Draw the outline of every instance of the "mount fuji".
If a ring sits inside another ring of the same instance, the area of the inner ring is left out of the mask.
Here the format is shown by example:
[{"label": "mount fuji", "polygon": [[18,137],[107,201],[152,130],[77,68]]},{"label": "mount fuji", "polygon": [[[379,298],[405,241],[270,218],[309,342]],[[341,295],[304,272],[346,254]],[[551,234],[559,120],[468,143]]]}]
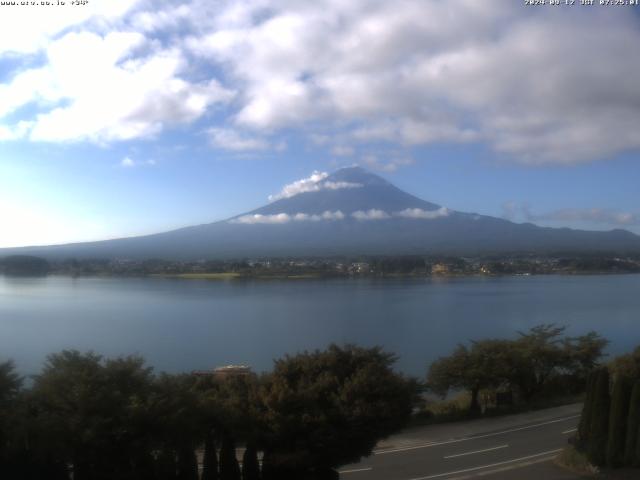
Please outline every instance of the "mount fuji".
[{"label": "mount fuji", "polygon": [[504,219],[472,213],[459,212],[421,199],[401,190],[382,178],[359,167],[348,167],[329,174],[315,174],[311,180],[284,191],[263,207],[225,220],[151,235],[121,239],[43,247],[27,247],[0,250],[0,255],[27,254],[53,259],[76,258],[110,258],[179,260],[311,256],[435,254],[469,255],[519,253],[602,252],[640,252],[640,236],[624,230],[594,231],[542,227],[529,223],[515,223]]}]

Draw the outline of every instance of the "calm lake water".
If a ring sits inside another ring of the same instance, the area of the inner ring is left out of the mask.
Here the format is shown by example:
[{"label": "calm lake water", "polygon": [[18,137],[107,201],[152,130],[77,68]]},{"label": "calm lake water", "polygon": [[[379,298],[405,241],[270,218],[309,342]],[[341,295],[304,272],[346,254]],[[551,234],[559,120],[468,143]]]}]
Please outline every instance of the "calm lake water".
[{"label": "calm lake water", "polygon": [[140,353],[157,369],[174,372],[208,368],[233,363],[246,363],[259,371],[270,370],[273,358],[307,349],[323,348],[332,342],[353,342],[365,346],[380,345],[400,356],[396,367],[406,373],[423,376],[430,360],[448,353],[458,342],[489,337],[514,337],[517,331],[542,323],[567,325],[569,334],[576,335],[596,330],[611,340],[610,353],[626,352],[640,343],[640,275],[608,275],[604,276],[559,276],[435,279],[356,279],[277,281],[211,281],[146,278],[84,278],[52,277],[33,279],[0,277],[0,360],[12,357],[23,374],[37,373],[46,354],[66,348],[89,349],[108,355]]}]

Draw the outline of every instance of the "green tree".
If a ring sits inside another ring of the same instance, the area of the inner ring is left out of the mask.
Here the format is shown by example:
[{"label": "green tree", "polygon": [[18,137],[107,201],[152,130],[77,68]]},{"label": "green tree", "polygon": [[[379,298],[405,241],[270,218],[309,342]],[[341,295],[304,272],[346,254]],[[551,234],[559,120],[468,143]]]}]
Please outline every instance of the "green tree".
[{"label": "green tree", "polygon": [[626,376],[618,376],[615,381],[613,387],[609,420],[609,427],[607,449],[607,465],[614,467],[621,467],[624,463],[624,459],[627,422],[628,418],[631,389],[631,382]]},{"label": "green tree", "polygon": [[20,450],[17,431],[19,428],[19,416],[20,411],[18,402],[22,384],[22,379],[15,371],[15,367],[12,361],[7,361],[0,364],[0,477],[15,475],[17,474],[16,469],[19,470],[24,467],[16,463],[17,454]]},{"label": "green tree", "polygon": [[260,471],[256,448],[252,443],[248,443],[246,447],[245,451],[243,455],[242,476],[242,480],[260,480]]},{"label": "green tree", "polygon": [[378,441],[402,428],[409,420],[417,389],[415,382],[406,380],[391,369],[396,357],[377,348],[366,349],[349,345],[342,347],[331,345],[327,350],[288,356],[276,361],[274,371],[263,387],[262,394],[266,432],[263,444],[272,469],[286,469],[300,473],[319,468],[331,468],[358,460],[363,456],[369,455]]},{"label": "green tree", "polygon": [[559,369],[569,367],[570,360],[565,349],[563,348],[561,335],[565,332],[565,327],[558,327],[552,324],[535,326],[525,333],[519,331],[519,338],[514,341],[513,357],[511,363],[513,368],[510,377],[511,383],[517,386],[525,401],[529,401],[542,390],[549,378]]},{"label": "green tree", "polygon": [[591,462],[596,465],[604,465],[606,462],[606,454],[610,404],[609,381],[609,372],[606,367],[602,367],[598,372],[595,383],[593,403],[593,412],[591,421],[589,442],[587,448],[587,454]]},{"label": "green tree", "polygon": [[101,356],[91,353],[82,354],[76,351],[65,351],[49,356],[41,374],[35,378],[33,389],[33,422],[39,424],[51,449],[47,452],[60,460],[74,465],[74,478],[78,480],[85,478],[106,478],[115,479],[131,475],[145,463],[140,452],[149,452],[149,442],[147,400],[151,384],[151,371],[140,357],[128,357],[105,361]]},{"label": "green tree", "polygon": [[640,380],[635,382],[632,389],[629,405],[629,412],[627,420],[624,459],[624,464],[628,466],[640,466],[640,458],[636,459],[635,457],[636,449],[640,443],[639,439],[640,427]]},{"label": "green tree", "polygon": [[504,340],[485,340],[472,343],[470,348],[460,344],[450,356],[440,358],[431,364],[427,377],[427,385],[431,390],[440,395],[444,396],[452,389],[463,389],[469,391],[471,399],[469,414],[475,415],[480,413],[479,394],[482,389],[499,387],[510,374],[509,365],[512,365],[512,343]]},{"label": "green tree", "polygon": [[640,379],[640,346],[637,346],[631,353],[618,356],[609,364],[612,374],[619,374],[627,376],[633,379]]},{"label": "green tree", "polygon": [[590,373],[598,366],[600,361],[604,355],[604,350],[610,342],[594,331],[590,331],[585,335],[563,339],[562,346],[565,352],[567,363],[566,368],[573,374],[584,381],[586,386],[586,381]]}]

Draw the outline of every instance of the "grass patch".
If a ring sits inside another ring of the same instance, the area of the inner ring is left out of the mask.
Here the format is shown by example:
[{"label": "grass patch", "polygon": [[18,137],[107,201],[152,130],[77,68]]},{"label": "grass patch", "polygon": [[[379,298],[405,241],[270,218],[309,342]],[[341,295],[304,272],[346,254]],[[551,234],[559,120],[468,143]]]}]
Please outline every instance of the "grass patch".
[{"label": "grass patch", "polygon": [[580,475],[587,476],[595,476],[599,474],[599,469],[596,467],[590,464],[585,454],[579,451],[574,446],[570,445],[563,449],[554,462],[559,466]]}]

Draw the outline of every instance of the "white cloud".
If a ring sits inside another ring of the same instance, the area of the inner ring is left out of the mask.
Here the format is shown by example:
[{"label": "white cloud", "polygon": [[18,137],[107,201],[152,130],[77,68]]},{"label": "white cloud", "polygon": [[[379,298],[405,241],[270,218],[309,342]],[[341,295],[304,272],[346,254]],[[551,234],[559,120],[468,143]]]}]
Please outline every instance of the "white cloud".
[{"label": "white cloud", "polygon": [[126,156],[120,161],[120,166],[124,168],[130,168],[144,166],[155,166],[157,162],[153,159],[149,159],[144,161],[137,161],[133,160],[130,156]]},{"label": "white cloud", "polygon": [[[226,66],[230,76],[243,86],[242,102],[233,120],[242,125],[266,132],[282,128],[321,127],[319,134],[325,140],[332,128],[360,143],[384,142],[408,146],[432,143],[482,141],[511,158],[530,163],[572,163],[602,158],[630,149],[640,149],[640,131],[622,126],[633,124],[640,114],[640,97],[634,81],[640,74],[640,51],[632,50],[621,56],[619,46],[639,43],[640,35],[633,18],[624,12],[604,9],[566,13],[549,9],[532,12],[505,0],[490,8],[469,0],[442,2],[404,0],[400,7],[395,2],[321,0],[313,3],[296,1],[266,4],[262,1],[242,2],[242,14],[233,16],[234,21],[218,22],[208,34],[190,39],[190,48],[197,56]],[[553,38],[554,48],[542,48]],[[218,17],[225,18],[231,6]],[[335,144],[344,147],[344,138]]]},{"label": "white cloud", "polygon": [[301,222],[313,221],[311,222],[328,221],[342,220],[346,217],[340,210],[336,211],[326,211],[321,214],[316,214],[298,213],[291,215],[285,213],[271,214],[267,215],[259,214],[251,214],[238,217],[230,220],[231,223],[250,224],[284,224],[292,221]]},{"label": "white cloud", "polygon": [[298,221],[311,221],[336,220],[343,220],[346,216],[339,210],[335,211],[326,211],[321,214],[314,214],[298,213],[293,216],[293,220]]},{"label": "white cloud", "polygon": [[[251,214],[238,217],[230,220],[231,223],[248,224],[285,224],[291,222],[305,222],[336,221],[343,220],[348,217],[341,211],[325,211],[321,214],[298,213],[294,214],[281,213],[265,215],[261,214]],[[449,216],[451,212],[447,209],[442,207],[436,210],[425,210],[418,208],[408,208],[404,210],[390,214],[380,209],[359,210],[351,213],[351,217],[360,221],[365,221],[386,220],[394,217],[415,219],[430,220]]]},{"label": "white cloud", "polygon": [[408,208],[401,211],[395,213],[394,216],[405,218],[420,219],[435,219],[449,216],[450,212],[447,208],[443,207],[438,208],[440,209],[432,210],[425,210],[418,208]]},{"label": "white cloud", "polygon": [[285,213],[280,213],[278,214],[266,215],[258,214],[246,215],[235,218],[230,221],[231,223],[248,224],[282,224],[287,223],[291,221],[291,216]]},{"label": "white cloud", "polygon": [[0,18],[0,57],[4,54],[29,54],[34,53],[43,48],[58,34],[66,29],[79,25],[91,23],[99,25],[103,25],[122,17],[143,1],[141,0],[104,0],[100,1],[91,1],[85,6],[50,6],[46,7],[29,5],[25,6],[4,6]]},{"label": "white cloud", "polygon": [[[178,50],[156,49],[143,35],[133,32],[113,32],[104,36],[88,32],[77,33],[71,32],[50,43],[46,50],[48,61],[45,66],[20,72],[8,83],[0,85],[0,118],[28,105],[35,105],[41,110],[29,119],[29,139],[37,141],[70,141],[87,140],[100,143],[152,136],[163,130],[166,126],[191,122],[203,116],[209,107],[229,101],[234,93],[222,87],[215,79],[192,83],[179,77],[188,65]],[[147,53],[138,55],[139,50]]]},{"label": "white cloud", "polygon": [[324,172],[314,171],[309,177],[298,180],[284,186],[278,194],[269,196],[269,201],[274,201],[279,199],[292,197],[301,193],[317,191],[321,190],[320,181],[328,177],[328,173]]},{"label": "white cloud", "polygon": [[390,218],[390,215],[384,211],[377,209],[369,209],[371,210],[364,211],[360,210],[356,211],[351,214],[354,219],[358,220],[382,220]]},{"label": "white cloud", "polygon": [[335,190],[351,188],[359,188],[364,186],[360,183],[341,181],[336,182],[328,180],[324,180],[330,175],[326,172],[314,171],[309,177],[293,182],[285,186],[278,194],[269,196],[269,201],[274,201],[285,198],[289,198],[302,193],[311,192],[315,192],[323,190]]},{"label": "white cloud", "polygon": [[272,147],[269,142],[261,138],[244,135],[233,129],[223,128],[211,128],[206,132],[209,134],[212,145],[215,147],[227,150],[238,151],[246,151],[265,150]]},{"label": "white cloud", "polygon": [[[157,135],[168,127],[204,119],[213,130],[213,144],[234,150],[261,150],[267,145],[277,148],[270,139],[282,131],[298,131],[339,157],[384,144],[406,147],[436,143],[484,142],[508,159],[534,164],[586,162],[640,149],[640,130],[632,127],[640,116],[640,49],[619,49],[640,42],[636,19],[623,9],[564,9],[524,9],[510,0],[501,0],[490,8],[474,0],[384,2],[377,0],[268,1],[264,0],[186,0],[182,2],[139,0],[103,0],[78,8],[4,8],[0,20],[0,56],[15,55],[19,60],[0,85],[0,139],[109,142]],[[374,162],[373,167],[392,172],[401,162]],[[209,115],[222,102],[229,106],[218,115]],[[20,120],[29,126],[25,133],[16,126]]]},{"label": "white cloud", "polygon": [[346,189],[355,188],[359,188],[363,187],[363,184],[355,182],[338,181],[338,182],[329,181],[327,180],[320,184],[321,189],[333,190]]}]

